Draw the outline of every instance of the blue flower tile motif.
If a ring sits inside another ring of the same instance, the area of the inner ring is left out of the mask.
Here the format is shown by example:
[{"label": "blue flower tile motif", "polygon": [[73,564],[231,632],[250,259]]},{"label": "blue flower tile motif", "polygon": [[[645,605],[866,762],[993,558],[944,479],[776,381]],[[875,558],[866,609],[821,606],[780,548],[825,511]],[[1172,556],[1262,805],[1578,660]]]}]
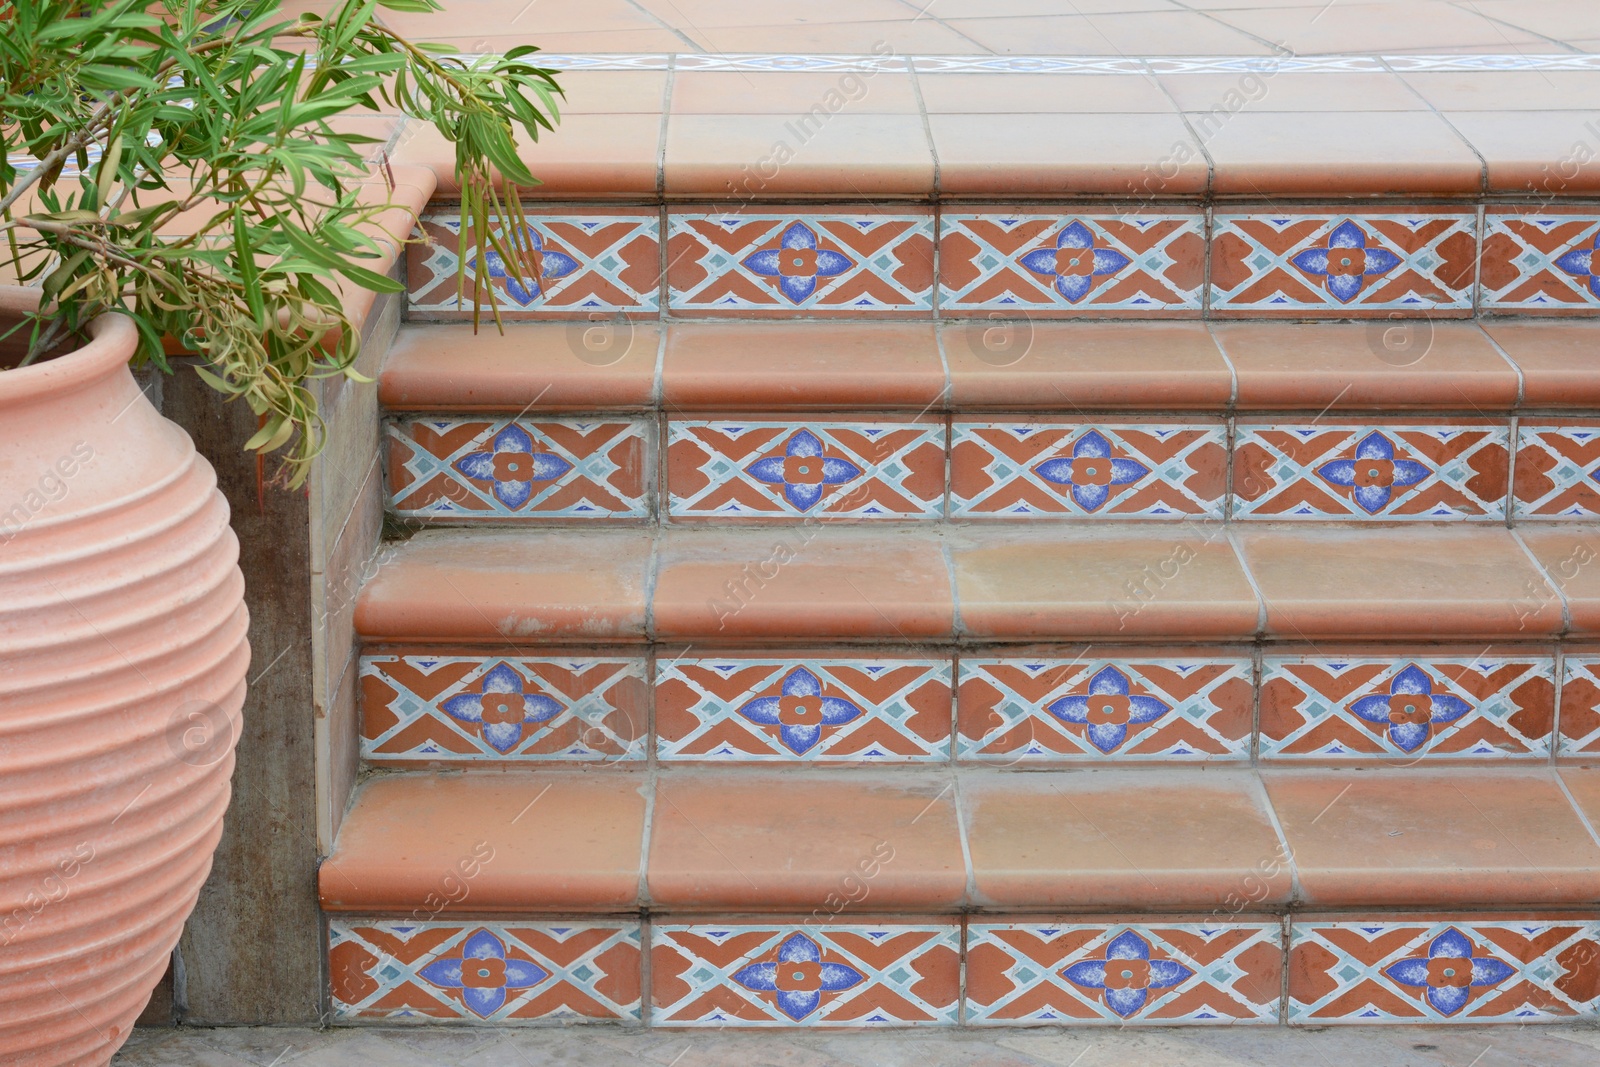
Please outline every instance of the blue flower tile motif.
[{"label": "blue flower tile motif", "polygon": [[1417,665],[1411,664],[1393,677],[1388,693],[1371,695],[1352,701],[1350,710],[1364,720],[1388,726],[1389,738],[1404,752],[1414,752],[1428,740],[1435,726],[1453,723],[1472,709],[1465,700],[1448,693],[1434,693],[1432,678]]},{"label": "blue flower tile motif", "polygon": [[1389,250],[1375,246],[1369,247],[1367,234],[1354,222],[1347,219],[1332,230],[1326,247],[1302,250],[1292,257],[1293,264],[1305,273],[1324,277],[1326,288],[1342,303],[1349,303],[1362,291],[1368,278],[1384,274],[1399,266],[1401,259]]},{"label": "blue flower tile motif", "polygon": [[1429,944],[1426,955],[1405,959],[1384,968],[1384,974],[1402,985],[1425,989],[1426,1000],[1445,1017],[1458,1013],[1470,1000],[1473,989],[1496,985],[1515,974],[1515,968],[1496,957],[1474,955],[1474,944],[1459,930],[1452,926],[1440,934]]},{"label": "blue flower tile motif", "polygon": [[780,686],[780,695],[757,697],[738,707],[738,713],[754,723],[767,726],[779,726],[782,743],[797,755],[802,755],[818,743],[824,726],[841,725],[850,722],[864,714],[863,709],[848,700],[823,695],[821,683],[815,674],[804,668],[796,668],[785,677]]},{"label": "blue flower tile motif", "polygon": [[1600,233],[1596,233],[1590,248],[1578,247],[1564,253],[1554,261],[1558,268],[1584,281],[1590,291],[1596,298],[1600,298],[1600,274],[1595,274],[1596,256],[1600,251]]},{"label": "blue flower tile motif", "polygon": [[467,1007],[480,1017],[487,1018],[503,1007],[508,998],[508,991],[518,991],[536,986],[550,977],[549,973],[535,964],[508,956],[504,943],[490,931],[481,928],[465,940],[459,957],[435,959],[417,973],[429,983],[444,989],[459,990]]},{"label": "blue flower tile motif", "polygon": [[1354,501],[1370,514],[1376,514],[1390,503],[1396,487],[1406,487],[1421,481],[1433,473],[1429,467],[1414,460],[1396,457],[1394,444],[1380,432],[1374,431],[1358,442],[1354,459],[1333,460],[1316,469],[1318,476],[1333,485],[1351,490]]},{"label": "blue flower tile motif", "polygon": [[1126,930],[1107,945],[1104,959],[1082,961],[1069,966],[1061,972],[1062,976],[1076,985],[1101,992],[1106,1006],[1124,1019],[1132,1016],[1147,1004],[1151,991],[1171,988],[1194,976],[1194,970],[1173,960],[1152,958],[1152,944],[1132,930]]},{"label": "blue flower tile motif", "polygon": [[850,966],[834,962],[822,962],[819,945],[807,936],[797,933],[788,938],[778,949],[776,959],[752,964],[731,975],[734,981],[749,990],[774,994],[777,1007],[793,1021],[801,1021],[818,1009],[825,993],[835,993],[849,989],[865,980],[865,975]]},{"label": "blue flower tile motif", "polygon": [[816,290],[819,278],[837,277],[855,266],[855,262],[840,252],[820,248],[816,232],[801,222],[796,222],[785,228],[776,249],[762,249],[748,256],[743,262],[745,267],[757,274],[775,279],[779,290],[792,302],[798,304],[810,297]]},{"label": "blue flower tile motif", "polygon": [[472,453],[461,457],[454,465],[467,478],[492,482],[494,496],[508,508],[514,509],[523,505],[533,496],[533,483],[554,481],[573,469],[566,459],[551,453],[535,451],[532,436],[515,424],[510,424],[492,439],[492,450]]},{"label": "blue flower tile motif", "polygon": [[1172,710],[1169,705],[1151,696],[1130,694],[1130,681],[1127,675],[1115,667],[1105,667],[1090,679],[1087,694],[1069,695],[1048,704],[1046,710],[1065,722],[1084,725],[1089,739],[1102,752],[1111,753],[1127,739],[1130,725],[1153,722]]},{"label": "blue flower tile motif", "polygon": [[1073,500],[1087,511],[1096,511],[1111,498],[1111,488],[1133,484],[1150,473],[1150,468],[1140,462],[1125,458],[1114,458],[1112,446],[1108,439],[1097,430],[1089,430],[1074,443],[1071,456],[1046,460],[1035,467],[1036,474],[1050,483],[1069,487]]},{"label": "blue flower tile motif", "polygon": [[781,454],[764,457],[750,464],[746,469],[751,476],[763,482],[781,487],[786,500],[799,510],[809,510],[821,500],[826,487],[845,483],[862,475],[862,469],[850,461],[835,457],[825,457],[821,440],[808,430],[799,430],[789,438]]},{"label": "blue flower tile motif", "polygon": [[479,692],[457,695],[442,702],[441,707],[453,718],[479,727],[485,741],[502,754],[509,752],[522,740],[525,727],[548,721],[562,712],[564,706],[548,696],[527,692],[522,677],[503,661],[483,675]]},{"label": "blue flower tile motif", "polygon": [[1096,278],[1114,275],[1130,264],[1129,257],[1114,249],[1096,246],[1093,233],[1083,222],[1075,220],[1062,229],[1053,247],[1035,250],[1024,255],[1020,261],[1029,271],[1049,277],[1054,288],[1071,303],[1077,303],[1090,293]]},{"label": "blue flower tile motif", "polygon": [[[521,283],[511,275],[501,254],[491,250],[483,254],[484,268],[490,278],[500,283],[507,294],[522,307],[527,307],[540,297],[547,281],[562,278],[581,267],[576,259],[553,249],[545,249],[542,236],[533,227],[525,229],[527,242],[531,246],[530,261],[523,273],[525,278]],[[468,265],[475,273],[479,268],[479,261],[473,257]]]}]

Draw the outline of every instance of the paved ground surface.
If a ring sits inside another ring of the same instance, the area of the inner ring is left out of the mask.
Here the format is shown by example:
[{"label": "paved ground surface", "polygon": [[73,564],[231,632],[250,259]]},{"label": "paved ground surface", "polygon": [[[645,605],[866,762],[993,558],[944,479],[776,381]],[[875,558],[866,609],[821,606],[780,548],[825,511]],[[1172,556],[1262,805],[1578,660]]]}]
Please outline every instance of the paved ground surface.
[{"label": "paved ground surface", "polygon": [[1600,1028],[1531,1026],[1527,1027],[1348,1027],[1309,1031],[1278,1028],[1145,1031],[1054,1032],[1012,1029],[994,1033],[750,1034],[676,1032],[629,1033],[590,1029],[501,1031],[421,1028],[307,1030],[268,1028],[136,1032],[112,1067],[437,1067],[807,1067],[943,1067],[950,1064],[991,1067],[1482,1067],[1591,1067],[1600,1061]]}]

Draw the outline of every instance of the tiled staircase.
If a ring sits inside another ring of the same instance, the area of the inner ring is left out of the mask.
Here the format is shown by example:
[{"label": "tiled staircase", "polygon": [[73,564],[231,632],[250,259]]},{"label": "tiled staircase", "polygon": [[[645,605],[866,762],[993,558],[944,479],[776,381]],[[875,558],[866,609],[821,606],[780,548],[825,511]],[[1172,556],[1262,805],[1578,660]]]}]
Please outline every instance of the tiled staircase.
[{"label": "tiled staircase", "polygon": [[1211,202],[1145,204],[624,206],[590,202],[534,210],[543,259],[537,291],[499,282],[511,324],[474,335],[454,303],[454,214],[436,203],[409,258],[409,319],[381,377],[392,547],[359,601],[363,779],[321,874],[334,1017],[504,1024],[579,1020],[662,1027],[1525,1021],[1600,1012],[1600,689],[1600,375],[1595,368],[1600,285],[1575,268],[1600,226],[1595,205]]}]

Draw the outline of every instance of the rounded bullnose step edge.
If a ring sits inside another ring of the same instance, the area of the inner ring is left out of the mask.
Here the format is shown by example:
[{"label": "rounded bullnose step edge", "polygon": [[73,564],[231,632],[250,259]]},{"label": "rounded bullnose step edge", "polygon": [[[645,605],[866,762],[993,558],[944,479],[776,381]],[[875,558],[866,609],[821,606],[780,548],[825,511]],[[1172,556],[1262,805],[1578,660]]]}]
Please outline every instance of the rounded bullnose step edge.
[{"label": "rounded bullnose step edge", "polygon": [[1589,358],[1598,326],[1582,320],[1305,322],[1056,321],[1024,318],[1012,320],[874,322],[825,320],[714,322],[509,322],[502,332],[487,324],[475,334],[466,323],[404,325],[379,376],[379,399],[389,411],[492,413],[634,411],[734,413],[768,410],[964,412],[1094,411],[1343,411],[1496,413],[1600,408]]},{"label": "rounded bullnose step edge", "polygon": [[357,634],[369,643],[541,644],[673,641],[804,645],[834,642],[1042,642],[1082,640],[1318,640],[1476,639],[1525,641],[1600,630],[1600,535],[1583,526],[1521,532],[1488,525],[1381,527],[1264,523],[1243,529],[1199,519],[1179,524],[1082,523],[1056,527],[795,523],[728,528],[703,527],[425,531],[385,549],[376,577],[363,588],[354,611]]}]

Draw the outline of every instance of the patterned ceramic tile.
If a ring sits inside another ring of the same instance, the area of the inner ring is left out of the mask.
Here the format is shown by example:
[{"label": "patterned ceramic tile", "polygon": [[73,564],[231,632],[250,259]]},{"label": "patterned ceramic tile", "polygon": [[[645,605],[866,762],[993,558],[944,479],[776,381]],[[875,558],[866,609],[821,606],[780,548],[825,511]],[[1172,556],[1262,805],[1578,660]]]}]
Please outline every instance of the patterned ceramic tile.
[{"label": "patterned ceramic tile", "polygon": [[1306,425],[1237,425],[1233,474],[1234,516],[1241,518],[1304,519],[1503,519],[1509,472],[1509,428],[1504,424],[1365,424],[1323,422]]},{"label": "patterned ceramic tile", "polygon": [[801,1025],[867,1027],[956,1024],[960,997],[960,928],[954,923],[851,924],[657,924],[652,927],[651,976],[655,1026],[771,1027]]},{"label": "patterned ceramic tile", "polygon": [[656,688],[657,756],[662,760],[857,762],[948,761],[952,712],[951,667],[948,660],[812,658],[802,662],[791,659],[728,657],[677,659],[659,666]]},{"label": "patterned ceramic tile", "polygon": [[1253,694],[1251,662],[1246,656],[1220,657],[1213,654],[1184,659],[1126,655],[1109,658],[962,658],[959,665],[958,714],[960,759],[1013,763],[1070,759],[1129,758],[1191,760],[1240,760],[1250,758]]},{"label": "patterned ceramic tile", "polygon": [[1289,1022],[1303,1024],[1409,1022],[1527,1022],[1578,1015],[1592,1016],[1600,1005],[1600,923],[1590,920],[1537,917],[1508,919],[1464,915],[1459,918],[1423,918],[1401,921],[1331,921],[1308,918],[1294,920],[1291,932]]},{"label": "patterned ceramic tile", "polygon": [[938,421],[903,422],[674,421],[670,424],[667,469],[670,515],[676,518],[783,517],[818,515],[861,518],[937,518],[943,514],[945,467],[944,426]]},{"label": "patterned ceramic tile", "polygon": [[466,922],[345,920],[337,917],[329,923],[329,960],[333,1011],[336,1019],[435,1023],[568,1023],[590,1021],[636,1022],[640,1019],[641,945],[639,923],[581,920],[570,924],[515,921],[478,923]]},{"label": "patterned ceramic tile", "polygon": [[650,516],[647,424],[638,420],[502,419],[478,417],[431,416],[396,420],[387,426],[390,509],[402,517],[456,521],[549,518],[637,519]]},{"label": "patterned ceramic tile", "polygon": [[1554,661],[1545,656],[1457,655],[1423,652],[1413,657],[1327,654],[1264,657],[1260,709],[1261,758],[1458,757],[1548,757],[1554,717]]},{"label": "patterned ceramic tile", "polygon": [[1568,422],[1540,424],[1521,423],[1518,428],[1518,441],[1513,488],[1513,513],[1515,518],[1592,518],[1600,515],[1600,422],[1591,420],[1585,423]]},{"label": "patterned ceramic tile", "polygon": [[668,277],[671,310],[688,315],[794,316],[830,312],[844,315],[895,316],[927,315],[932,309],[934,224],[930,212],[886,209],[869,213],[797,211],[726,213],[673,213],[669,220]]},{"label": "patterned ceramic tile", "polygon": [[481,270],[505,319],[586,319],[595,313],[653,315],[658,312],[661,259],[659,214],[648,210],[591,206],[572,214],[534,208],[528,212],[527,259],[522,283],[508,276],[505,262],[497,252],[485,253],[483,264],[469,257],[464,301],[457,303],[458,251],[462,222],[459,212],[430,212],[419,223],[426,242],[407,247],[408,315],[414,321],[472,319],[472,287]]},{"label": "patterned ceramic tile", "polygon": [[1470,315],[1477,248],[1475,214],[1421,209],[1414,212],[1386,214],[1284,213],[1219,214],[1214,217],[1211,253],[1211,308],[1219,315],[1328,315],[1348,317],[1409,313]]},{"label": "patterned ceramic tile", "polygon": [[361,657],[362,755],[373,762],[496,762],[643,759],[648,727],[646,671],[643,659],[596,656],[545,657],[411,654],[374,654]]},{"label": "patterned ceramic tile", "polygon": [[1221,424],[1174,425],[1133,423],[1093,426],[1032,423],[954,422],[952,429],[951,468],[951,516],[1011,518],[1062,516],[1157,518],[1222,517],[1228,455],[1225,430]]},{"label": "patterned ceramic tile", "polygon": [[1196,923],[1177,921],[1130,924],[1076,922],[969,924],[966,987],[967,1023],[975,1025],[1213,1023],[1276,1023],[1281,1001],[1283,954],[1282,923],[1273,921]]},{"label": "patterned ceramic tile", "polygon": [[1600,215],[1592,208],[1542,208],[1525,210],[1490,207],[1486,212],[1481,271],[1481,306],[1484,311],[1535,311],[1545,313],[1600,313],[1600,259],[1596,256],[1600,240]]},{"label": "patterned ceramic tile", "polygon": [[1101,313],[1122,316],[1145,314],[1196,317],[1200,314],[1205,261],[1204,214],[1143,211],[1124,214],[1078,215],[1042,212],[1036,205],[1032,209],[942,213],[940,224],[940,307],[947,312],[1012,312],[1036,317]]},{"label": "patterned ceramic tile", "polygon": [[1565,756],[1591,756],[1600,752],[1600,656],[1589,651],[1583,654],[1566,654],[1564,660],[1559,721],[1560,727],[1559,754]]}]

